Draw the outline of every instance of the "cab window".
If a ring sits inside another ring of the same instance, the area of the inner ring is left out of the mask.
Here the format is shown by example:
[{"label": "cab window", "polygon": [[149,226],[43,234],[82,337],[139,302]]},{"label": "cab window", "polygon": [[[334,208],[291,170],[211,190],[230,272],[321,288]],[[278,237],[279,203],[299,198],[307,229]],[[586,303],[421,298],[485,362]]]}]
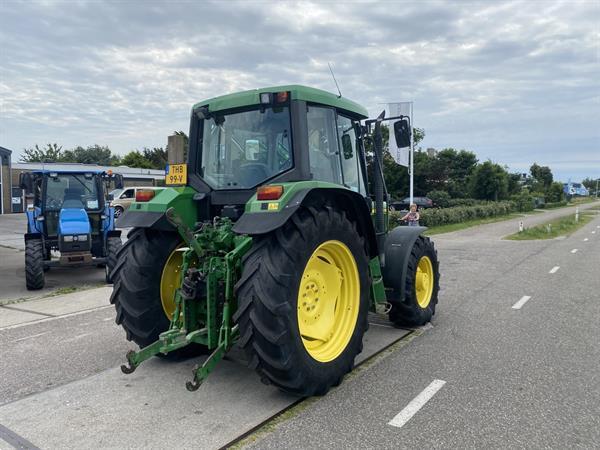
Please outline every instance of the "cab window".
[{"label": "cab window", "polygon": [[332,182],[338,184],[342,182],[335,117],[334,109],[315,106],[309,106],[307,116],[310,170],[313,180]]},{"label": "cab window", "polygon": [[135,197],[134,190],[135,189],[126,189],[121,195],[119,198],[122,199],[128,199],[133,198]]},{"label": "cab window", "polygon": [[337,130],[339,142],[339,146],[341,150],[341,159],[343,174],[343,181],[345,186],[357,192],[365,194],[365,191],[362,178],[357,151],[356,123],[350,119],[342,115],[338,115],[337,124]]}]

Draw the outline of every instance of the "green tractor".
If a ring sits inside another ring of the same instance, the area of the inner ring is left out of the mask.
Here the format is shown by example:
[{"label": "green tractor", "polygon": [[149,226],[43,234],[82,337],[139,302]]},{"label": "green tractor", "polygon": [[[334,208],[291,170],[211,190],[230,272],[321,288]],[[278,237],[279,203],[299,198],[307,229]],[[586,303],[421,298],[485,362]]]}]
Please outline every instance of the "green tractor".
[{"label": "green tractor", "polygon": [[[150,356],[196,352],[210,354],[201,366],[194,368],[193,380],[186,383],[187,390],[196,390],[234,343],[245,351],[250,367],[256,370],[264,382],[301,396],[321,395],[340,383],[353,366],[368,325],[368,311],[386,312],[393,323],[402,326],[420,326],[432,319],[438,299],[439,277],[437,253],[430,239],[422,235],[425,227],[398,227],[388,230],[387,196],[381,165],[383,148],[381,127],[384,120],[394,119],[393,136],[402,147],[411,139],[407,117],[369,119],[366,108],[328,92],[302,86],[290,85],[249,91],[213,98],[197,104],[192,109],[187,163],[168,166],[165,188],[139,197],[120,220],[119,227],[132,227],[112,275],[114,287],[110,302],[116,306],[116,321],[141,349],[127,353],[128,364],[121,367],[128,374]],[[373,148],[372,170],[368,171],[366,148]],[[371,183],[367,178],[368,172],[375,174]]]}]

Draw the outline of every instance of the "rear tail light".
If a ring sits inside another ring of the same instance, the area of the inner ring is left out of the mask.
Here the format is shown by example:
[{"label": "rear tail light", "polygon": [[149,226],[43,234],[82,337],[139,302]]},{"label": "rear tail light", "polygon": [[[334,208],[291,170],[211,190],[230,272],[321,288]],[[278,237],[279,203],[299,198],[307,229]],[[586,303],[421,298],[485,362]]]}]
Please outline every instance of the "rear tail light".
[{"label": "rear tail light", "polygon": [[146,202],[151,200],[155,195],[155,194],[154,190],[137,190],[135,198],[136,203],[137,202]]},{"label": "rear tail light", "polygon": [[284,190],[283,186],[279,185],[275,185],[273,186],[262,186],[257,189],[257,200],[261,201],[270,200],[278,200],[282,195]]}]

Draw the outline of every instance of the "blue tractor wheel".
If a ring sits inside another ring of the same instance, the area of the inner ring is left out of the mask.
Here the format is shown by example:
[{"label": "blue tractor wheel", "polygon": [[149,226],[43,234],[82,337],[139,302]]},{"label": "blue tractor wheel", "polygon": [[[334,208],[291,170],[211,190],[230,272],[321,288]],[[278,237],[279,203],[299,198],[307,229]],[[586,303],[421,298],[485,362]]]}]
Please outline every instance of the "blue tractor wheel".
[{"label": "blue tractor wheel", "polygon": [[44,268],[43,262],[44,256],[44,249],[42,239],[31,239],[26,241],[25,246],[25,264],[26,286],[28,290],[38,290],[43,288],[45,283]]}]

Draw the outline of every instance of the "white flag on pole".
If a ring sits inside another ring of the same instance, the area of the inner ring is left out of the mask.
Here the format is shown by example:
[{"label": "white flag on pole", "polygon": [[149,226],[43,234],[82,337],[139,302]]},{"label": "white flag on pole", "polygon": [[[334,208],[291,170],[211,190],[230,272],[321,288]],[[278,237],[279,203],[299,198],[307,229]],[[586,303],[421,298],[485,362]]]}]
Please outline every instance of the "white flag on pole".
[{"label": "white flag on pole", "polygon": [[[391,155],[397,164],[408,167],[409,165],[409,161],[410,147],[401,148],[396,145],[396,141],[393,133],[395,121],[390,123],[389,128],[390,131],[388,148]],[[401,116],[399,115],[411,117],[411,131],[412,129],[412,102],[401,102],[397,103],[388,103],[388,108],[390,117]]]}]

